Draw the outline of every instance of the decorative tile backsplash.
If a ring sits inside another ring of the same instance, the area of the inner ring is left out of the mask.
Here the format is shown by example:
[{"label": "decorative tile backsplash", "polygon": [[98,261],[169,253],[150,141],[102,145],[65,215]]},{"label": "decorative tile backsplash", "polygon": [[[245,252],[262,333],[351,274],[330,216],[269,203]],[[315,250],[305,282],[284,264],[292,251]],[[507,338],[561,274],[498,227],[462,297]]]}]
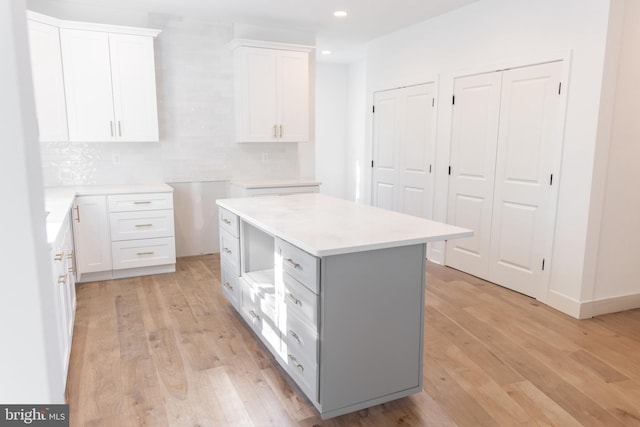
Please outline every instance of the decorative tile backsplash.
[{"label": "decorative tile backsplash", "polygon": [[234,142],[234,101],[232,57],[226,46],[233,37],[232,23],[203,23],[193,19],[161,14],[150,14],[148,26],[163,30],[155,41],[156,71],[160,141],[143,143],[105,142],[100,143],[56,142],[41,143],[41,149],[45,186],[69,185],[122,184],[156,181],[175,182],[212,181],[235,179],[275,179],[294,178],[298,176],[298,147],[295,143],[238,144]]}]

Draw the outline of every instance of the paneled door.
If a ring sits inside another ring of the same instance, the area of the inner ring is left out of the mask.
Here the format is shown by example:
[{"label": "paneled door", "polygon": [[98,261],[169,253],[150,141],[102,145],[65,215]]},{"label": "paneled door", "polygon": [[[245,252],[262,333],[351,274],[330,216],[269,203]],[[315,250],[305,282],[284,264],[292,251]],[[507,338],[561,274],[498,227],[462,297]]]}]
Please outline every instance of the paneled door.
[{"label": "paneled door", "polygon": [[402,118],[400,108],[401,98],[400,89],[377,92],[374,95],[373,140],[373,154],[372,205],[386,209],[396,210],[398,205],[398,184],[399,180],[398,167],[398,160],[400,140],[400,123]]},{"label": "paneled door", "polygon": [[[562,62],[555,62],[532,66],[503,71],[500,121],[498,137],[490,260],[490,280],[532,297],[540,295],[539,286],[548,281],[548,266],[543,265],[551,254],[558,185],[554,185],[554,169],[560,156],[562,141],[562,127],[560,86]],[[559,177],[555,172],[556,183]]]},{"label": "paneled door", "polygon": [[474,275],[487,278],[489,270],[489,260],[497,143],[500,106],[501,76],[499,72],[478,75],[456,78],[454,85],[455,100],[454,98],[450,160],[450,172],[447,222],[473,230],[475,234],[469,238],[447,241],[446,264]]},{"label": "paneled door", "polygon": [[548,260],[551,253],[557,195],[558,164],[562,142],[561,74],[563,62],[553,62],[456,79],[451,150],[451,173],[449,187],[448,222],[475,230],[472,238],[447,242],[446,264],[533,297],[539,297],[548,280]]},{"label": "paneled door", "polygon": [[374,93],[373,172],[373,189],[372,200],[374,205],[380,207],[430,219],[433,213],[433,178],[432,171],[435,148],[435,96],[433,83],[418,85]]}]

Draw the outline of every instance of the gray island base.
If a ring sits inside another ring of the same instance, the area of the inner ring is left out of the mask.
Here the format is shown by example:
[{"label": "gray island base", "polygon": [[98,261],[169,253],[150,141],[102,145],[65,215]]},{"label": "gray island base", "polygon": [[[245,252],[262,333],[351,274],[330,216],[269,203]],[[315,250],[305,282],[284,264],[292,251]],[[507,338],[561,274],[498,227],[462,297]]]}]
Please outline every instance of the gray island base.
[{"label": "gray island base", "polygon": [[222,292],[325,419],[366,408],[422,391],[424,300],[426,246],[427,242],[471,236],[470,230],[317,194],[219,200]]}]

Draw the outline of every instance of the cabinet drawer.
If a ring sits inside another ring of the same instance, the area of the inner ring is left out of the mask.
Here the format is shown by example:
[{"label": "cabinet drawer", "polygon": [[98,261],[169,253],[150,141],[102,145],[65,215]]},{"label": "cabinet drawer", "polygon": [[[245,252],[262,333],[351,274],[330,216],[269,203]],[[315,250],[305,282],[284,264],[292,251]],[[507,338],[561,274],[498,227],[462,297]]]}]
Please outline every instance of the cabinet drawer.
[{"label": "cabinet drawer", "polygon": [[234,214],[220,207],[219,208],[219,226],[221,230],[225,230],[235,237],[239,237],[239,221],[238,217]]},{"label": "cabinet drawer", "polygon": [[150,238],[169,237],[174,235],[174,219],[173,210],[162,210],[131,212],[116,212],[110,214],[110,225],[112,241],[128,240]]},{"label": "cabinet drawer", "polygon": [[253,328],[257,328],[259,330],[261,323],[260,311],[258,307],[259,296],[257,294],[241,277],[238,280],[241,289],[240,312],[245,319]]},{"label": "cabinet drawer", "polygon": [[284,333],[286,336],[284,339],[287,345],[287,349],[295,352],[301,355],[306,360],[310,362],[317,363],[318,357],[318,336],[315,328],[300,319],[296,315],[287,313],[286,325]]},{"label": "cabinet drawer", "polygon": [[319,259],[296,247],[282,240],[277,239],[277,251],[282,255],[283,270],[288,273],[311,290],[313,292],[317,294],[319,290],[318,281]]},{"label": "cabinet drawer", "polygon": [[283,275],[284,289],[282,297],[288,314],[292,312],[309,323],[312,327],[317,328],[317,295],[312,292],[291,276],[286,273]]},{"label": "cabinet drawer", "polygon": [[133,194],[111,195],[107,197],[108,208],[109,212],[137,211],[148,210],[169,209],[173,209],[173,193],[141,193],[139,194]]},{"label": "cabinet drawer", "polygon": [[223,293],[236,309],[239,309],[240,305],[241,292],[240,285],[238,282],[238,277],[234,267],[230,266],[226,263],[221,263],[221,281],[222,289]]},{"label": "cabinet drawer", "polygon": [[295,382],[297,383],[309,398],[313,401],[317,401],[318,382],[317,379],[317,364],[306,360],[297,352],[294,349],[288,348],[286,352],[285,361],[286,368]]},{"label": "cabinet drawer", "polygon": [[239,239],[233,236],[227,232],[221,229],[220,236],[220,254],[221,262],[228,263],[234,270],[236,275],[240,276],[240,260]]},{"label": "cabinet drawer", "polygon": [[176,260],[175,251],[175,242],[173,237],[168,237],[164,238],[133,240],[112,242],[113,270],[143,267],[168,264],[175,264]]}]

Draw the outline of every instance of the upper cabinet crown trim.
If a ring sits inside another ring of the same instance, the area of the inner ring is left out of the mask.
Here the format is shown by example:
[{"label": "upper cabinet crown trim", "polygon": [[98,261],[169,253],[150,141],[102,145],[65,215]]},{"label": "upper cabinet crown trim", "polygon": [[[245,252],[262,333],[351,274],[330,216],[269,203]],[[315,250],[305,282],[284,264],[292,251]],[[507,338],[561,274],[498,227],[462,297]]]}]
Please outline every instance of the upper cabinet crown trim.
[{"label": "upper cabinet crown trim", "polygon": [[146,28],[104,24],[74,21],[64,20],[28,10],[27,13],[27,19],[62,28],[69,29],[74,29],[92,31],[96,31],[123,34],[157,37],[162,30]]},{"label": "upper cabinet crown trim", "polygon": [[230,42],[227,45],[230,50],[233,50],[239,47],[253,47],[271,49],[286,50],[293,51],[310,52],[314,50],[316,46],[277,42],[260,40],[246,39],[235,39]]}]

